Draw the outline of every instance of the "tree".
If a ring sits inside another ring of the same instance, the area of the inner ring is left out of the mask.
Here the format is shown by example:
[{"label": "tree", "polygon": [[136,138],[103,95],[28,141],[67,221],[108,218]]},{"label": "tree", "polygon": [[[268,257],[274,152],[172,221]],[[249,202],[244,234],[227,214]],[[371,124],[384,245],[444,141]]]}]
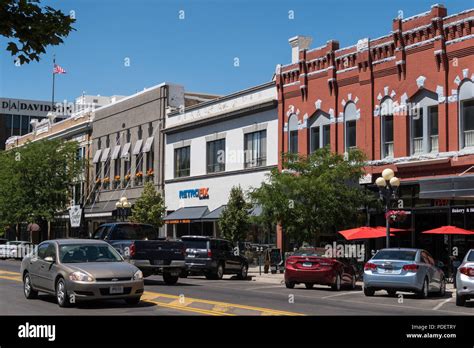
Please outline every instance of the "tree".
[{"label": "tree", "polygon": [[269,174],[268,180],[249,194],[254,204],[261,204],[263,212],[259,218],[263,224],[274,226],[280,224],[285,234],[300,243],[304,241],[318,243],[321,232],[330,232],[334,233],[342,227],[349,225],[355,221],[367,199],[366,195],[357,182],[363,174],[364,160],[364,154],[358,150],[351,151],[346,161],[343,156],[330,152],[329,148],[323,148],[307,156],[302,156],[287,154],[283,156],[283,171],[274,170]]},{"label": "tree", "polygon": [[159,192],[157,192],[152,182],[145,183],[143,191],[141,195],[137,200],[134,205],[132,209],[131,221],[133,222],[150,224],[157,228],[162,227],[164,222],[163,219],[166,209],[163,198]]},{"label": "tree", "polygon": [[234,242],[242,241],[248,231],[250,224],[249,210],[251,206],[245,199],[244,194],[240,186],[234,186],[231,190],[227,206],[223,210],[220,218],[218,222],[222,234],[225,238]]},{"label": "tree", "polygon": [[3,0],[0,4],[0,35],[13,40],[8,42],[6,50],[10,52],[12,56],[17,57],[20,64],[28,63],[33,60],[39,61],[39,56],[45,53],[45,47],[49,45],[58,45],[63,43],[63,38],[67,36],[73,30],[72,25],[75,21],[73,17],[51,7],[47,5],[43,8],[39,6],[40,0]]},{"label": "tree", "polygon": [[7,225],[12,225],[24,222],[38,222],[44,231],[46,229],[45,222],[51,221],[57,214],[66,210],[70,202],[72,186],[83,172],[85,163],[77,158],[77,152],[78,146],[77,142],[57,139],[53,140],[44,140],[28,143],[21,147],[0,154],[0,223]]}]

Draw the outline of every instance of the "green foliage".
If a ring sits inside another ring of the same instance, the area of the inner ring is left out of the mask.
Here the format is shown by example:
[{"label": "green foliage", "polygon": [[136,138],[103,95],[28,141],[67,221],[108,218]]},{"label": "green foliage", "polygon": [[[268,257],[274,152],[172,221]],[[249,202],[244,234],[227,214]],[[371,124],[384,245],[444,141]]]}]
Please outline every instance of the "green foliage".
[{"label": "green foliage", "polygon": [[43,8],[39,6],[40,0],[3,0],[0,4],[0,35],[13,40],[8,42],[6,50],[10,51],[11,55],[17,58],[21,64],[27,63],[33,60],[39,61],[39,56],[45,53],[45,47],[49,45],[58,45],[63,43],[63,38],[69,35],[70,31],[75,29],[71,27],[75,20],[72,16],[66,14],[49,6]]},{"label": "green foliage", "polygon": [[131,220],[133,222],[150,224],[156,227],[156,228],[160,228],[164,224],[163,218],[165,214],[166,209],[163,198],[159,192],[157,192],[152,182],[145,183],[143,191],[141,195],[137,200],[134,205],[132,209],[132,213]]},{"label": "green foliage", "polygon": [[36,222],[40,220],[50,221],[57,213],[65,210],[70,203],[70,190],[71,186],[82,172],[85,164],[83,160],[77,160],[77,142],[69,142],[59,140],[45,140],[29,143],[23,146],[0,154],[0,225],[9,225],[22,222]]},{"label": "green foliage", "polygon": [[317,240],[321,232],[335,232],[344,226],[351,225],[357,218],[360,208],[364,206],[368,198],[357,182],[363,173],[364,155],[358,150],[354,150],[349,153],[347,161],[343,156],[333,153],[327,148],[322,148],[308,156],[302,156],[286,154],[283,157],[283,171],[273,170],[269,176],[268,181],[250,193],[250,197],[254,203],[262,205],[263,213],[258,219],[262,224],[274,226],[280,223],[286,235],[287,235],[299,242]]},{"label": "green foliage", "polygon": [[222,235],[227,239],[235,242],[244,240],[250,226],[249,210],[251,206],[245,199],[244,194],[240,186],[234,186],[231,190],[229,197],[228,203],[224,209],[218,222]]}]

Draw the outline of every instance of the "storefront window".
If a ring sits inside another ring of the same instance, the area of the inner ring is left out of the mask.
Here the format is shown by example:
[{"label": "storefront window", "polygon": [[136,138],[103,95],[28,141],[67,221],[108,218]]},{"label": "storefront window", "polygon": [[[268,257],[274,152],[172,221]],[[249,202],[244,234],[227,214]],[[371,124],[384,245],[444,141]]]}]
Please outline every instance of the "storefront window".
[{"label": "storefront window", "polygon": [[220,140],[211,141],[207,142],[207,173],[212,173],[225,171],[225,139],[218,139]]},{"label": "storefront window", "polygon": [[176,178],[181,177],[185,177],[190,175],[190,146],[186,146],[181,148],[175,149],[174,158],[175,176]]},{"label": "storefront window", "polygon": [[245,168],[257,167],[266,165],[266,130],[261,130],[263,131],[259,131],[245,134],[244,139],[245,164]]}]

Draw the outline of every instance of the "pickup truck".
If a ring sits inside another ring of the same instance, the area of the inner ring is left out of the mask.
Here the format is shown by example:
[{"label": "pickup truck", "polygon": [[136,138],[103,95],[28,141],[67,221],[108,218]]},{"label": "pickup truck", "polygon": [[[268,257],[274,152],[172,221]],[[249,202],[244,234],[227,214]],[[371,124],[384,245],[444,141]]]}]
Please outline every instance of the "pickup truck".
[{"label": "pickup truck", "polygon": [[170,241],[163,238],[158,238],[158,232],[152,225],[121,222],[123,223],[108,223],[100,225],[93,233],[92,238],[106,241],[116,249],[126,260],[140,269],[145,277],[155,274],[162,275],[165,283],[169,285],[175,284],[178,280],[180,274],[186,270],[185,259],[185,250],[184,243],[180,241]]}]

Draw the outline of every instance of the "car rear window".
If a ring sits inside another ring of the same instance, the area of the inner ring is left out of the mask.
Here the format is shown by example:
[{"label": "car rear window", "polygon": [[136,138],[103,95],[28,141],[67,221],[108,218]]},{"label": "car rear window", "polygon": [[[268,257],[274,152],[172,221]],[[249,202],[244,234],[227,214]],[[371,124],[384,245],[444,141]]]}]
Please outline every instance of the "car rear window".
[{"label": "car rear window", "polygon": [[474,251],[470,251],[468,257],[467,256],[467,261],[471,261],[470,262],[474,261]]},{"label": "car rear window", "polygon": [[416,257],[416,251],[404,250],[381,250],[372,258],[375,260],[379,259],[380,260],[384,259],[385,260],[393,260],[410,261],[414,261]]},{"label": "car rear window", "polygon": [[294,252],[293,255],[296,256],[310,256],[325,257],[326,255],[325,250],[318,249],[312,248],[303,248],[305,249],[300,249]]},{"label": "car rear window", "polygon": [[151,226],[130,224],[130,225],[124,224],[126,225],[117,225],[115,230],[113,233],[113,240],[143,240],[150,239],[152,240],[157,238],[157,234],[155,229]]},{"label": "car rear window", "polygon": [[187,249],[207,249],[207,240],[198,240],[194,239],[192,240],[183,240],[184,244]]}]

